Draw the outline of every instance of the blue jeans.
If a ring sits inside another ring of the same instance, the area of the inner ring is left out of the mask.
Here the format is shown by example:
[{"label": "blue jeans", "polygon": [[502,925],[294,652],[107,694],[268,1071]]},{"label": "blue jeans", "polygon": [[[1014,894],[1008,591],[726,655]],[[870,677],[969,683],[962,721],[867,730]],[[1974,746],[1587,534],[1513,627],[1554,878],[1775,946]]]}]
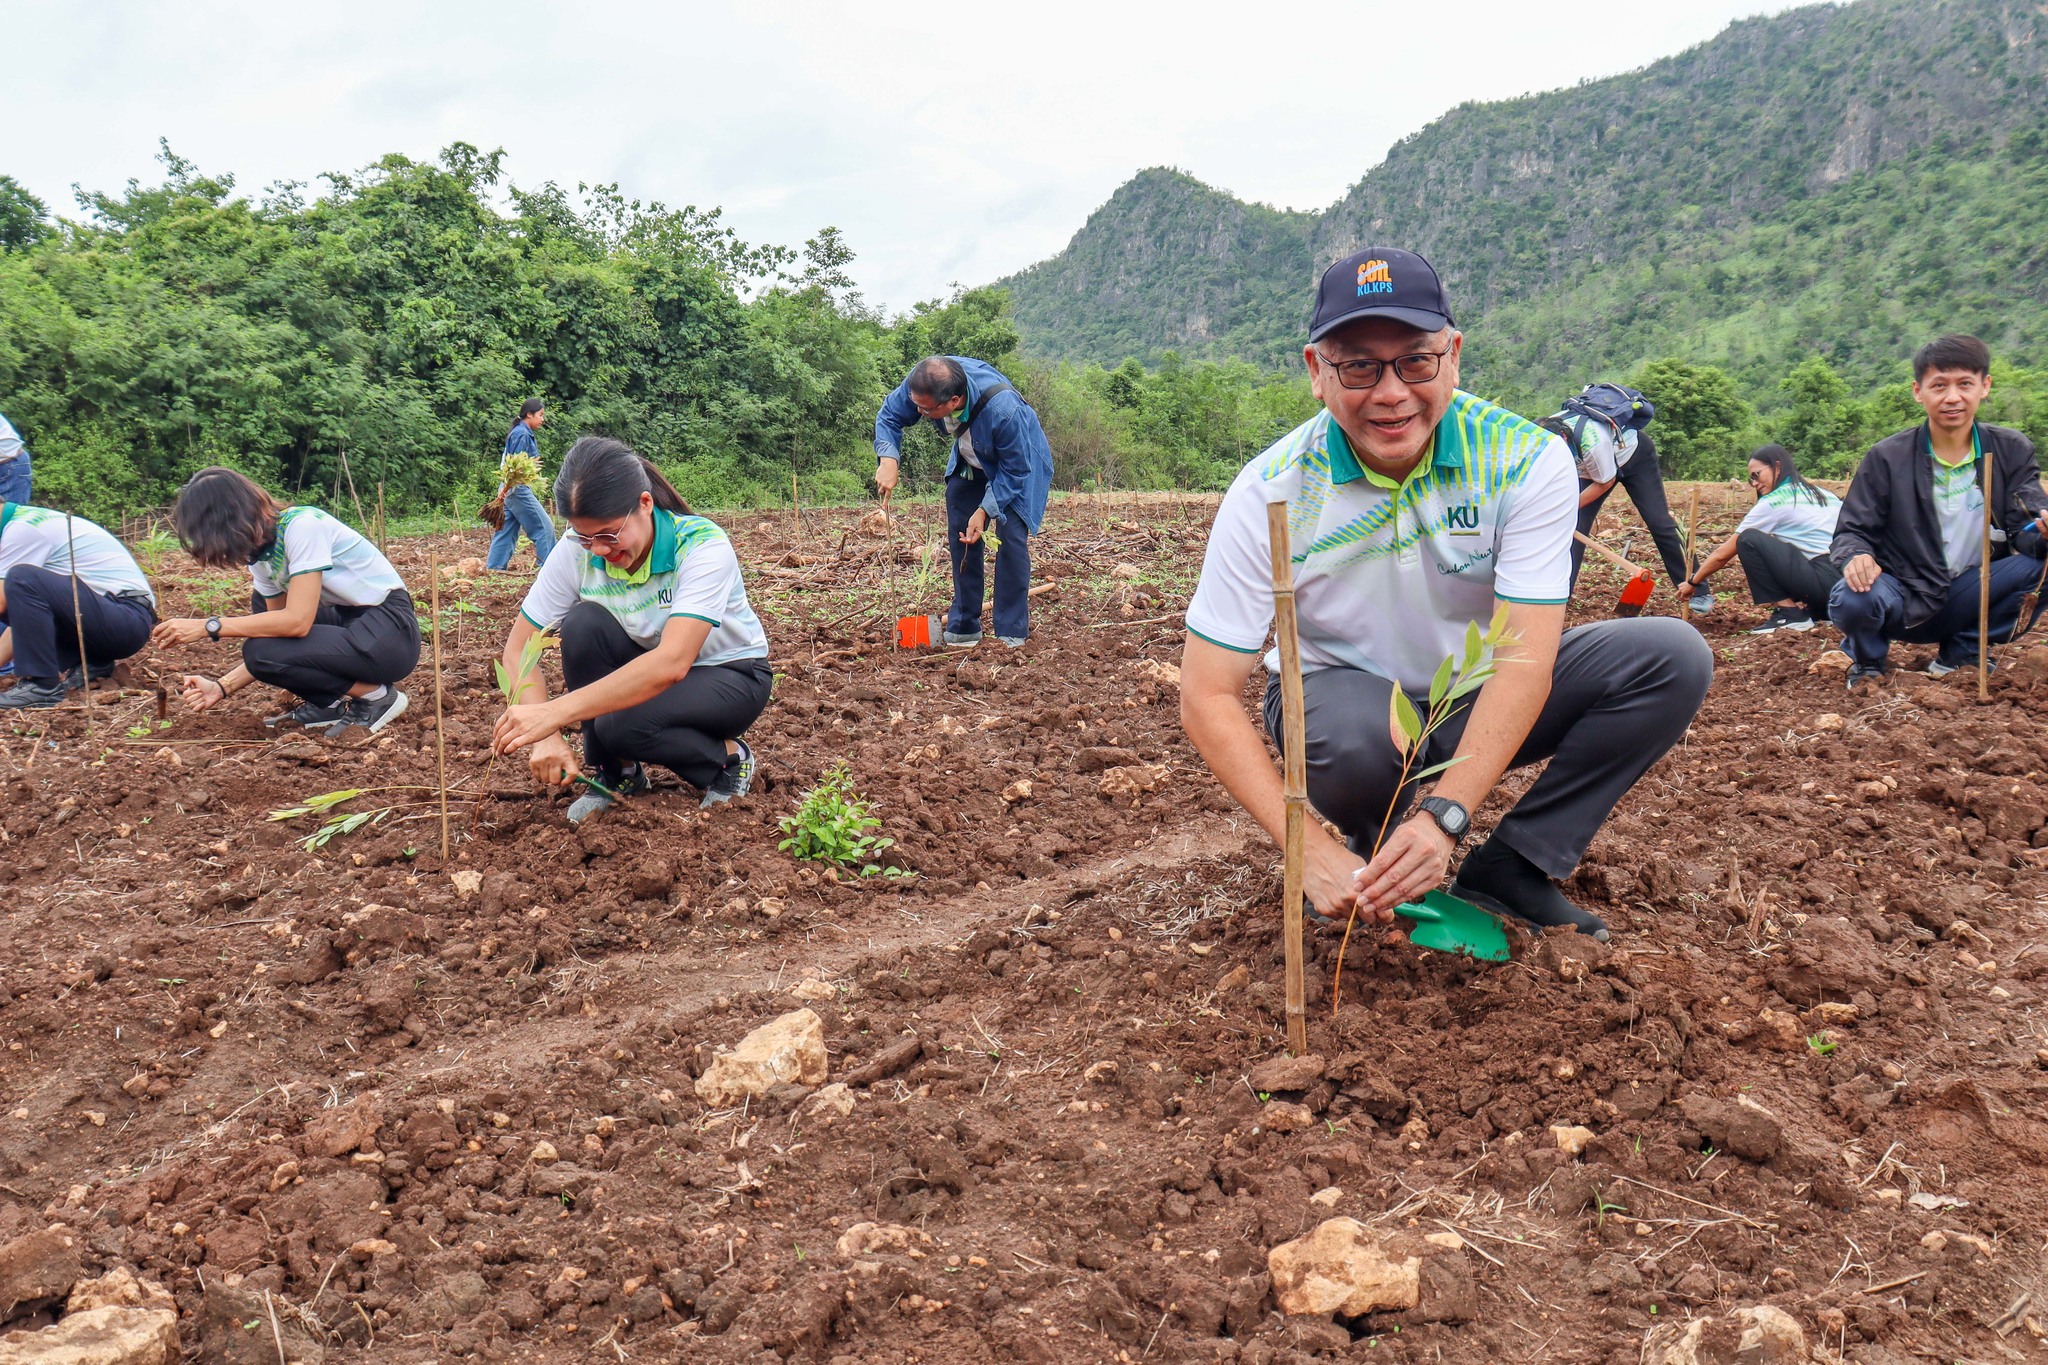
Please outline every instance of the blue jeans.
[{"label": "blue jeans", "polygon": [[[1977,627],[1980,586],[1979,570],[1972,568],[1954,580],[1941,607],[1928,620],[1910,628],[1902,624],[1906,593],[1896,576],[1882,573],[1867,592],[1852,591],[1846,579],[1833,586],[1829,601],[1829,616],[1843,633],[1845,649],[1854,663],[1866,667],[1884,667],[1891,641],[1938,644],[1940,661],[1958,667],[1975,663],[1980,652]],[[1993,643],[2001,643],[2033,623],[2017,621],[2023,599],[2041,579],[2042,562],[2022,553],[1995,560],[1991,567],[1990,627]],[[2039,616],[2042,603],[2036,602],[2032,616]]]},{"label": "blue jeans", "polygon": [[0,464],[0,501],[22,505],[30,505],[32,496],[32,474],[30,453],[24,449],[13,460]]},{"label": "blue jeans", "polygon": [[[985,541],[964,545],[959,540],[974,512],[979,509],[989,484],[986,475],[965,466],[946,480],[948,547],[953,573],[954,593],[944,629],[954,634],[980,635],[985,581]],[[1030,555],[1027,528],[1016,516],[996,520],[994,529],[1002,544],[996,555],[993,614],[995,635],[1008,639],[1023,639],[1029,635],[1029,605]]]},{"label": "blue jeans", "polygon": [[504,503],[505,522],[493,535],[487,554],[486,568],[499,571],[510,566],[522,529],[534,546],[537,560],[544,564],[555,546],[556,537],[552,521],[531,487],[522,484],[508,490]]}]

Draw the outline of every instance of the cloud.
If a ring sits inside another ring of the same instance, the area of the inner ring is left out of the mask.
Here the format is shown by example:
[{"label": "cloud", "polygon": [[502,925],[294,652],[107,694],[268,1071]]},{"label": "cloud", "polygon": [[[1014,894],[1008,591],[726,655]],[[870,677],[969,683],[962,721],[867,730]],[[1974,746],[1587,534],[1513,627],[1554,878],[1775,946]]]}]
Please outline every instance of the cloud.
[{"label": "cloud", "polygon": [[1025,13],[1002,7],[799,0],[770,7],[598,0],[570,5],[528,1],[285,7],[203,0],[168,6],[118,0],[93,6],[18,6],[10,17],[9,104],[37,115],[0,125],[0,167],[54,204],[70,202],[69,184],[104,190],[159,173],[150,163],[159,135],[210,173],[233,172],[244,187],[363,166],[392,150],[423,158],[455,139],[507,150],[507,171],[520,184],[616,181],[629,198],[722,207],[744,237],[793,246],[832,223],[859,255],[852,271],[870,299],[899,310],[959,282],[982,283],[1055,253],[1117,185],[1144,166],[1172,164],[1241,196],[1298,208],[1327,207],[1398,140],[1463,100],[1505,98],[1639,65],[1707,38],[1757,0],[1689,0],[1649,10],[1625,0],[1469,1],[1454,16],[1419,16],[1411,3],[1335,3],[1298,13],[1213,3],[1114,5],[1047,0]]}]

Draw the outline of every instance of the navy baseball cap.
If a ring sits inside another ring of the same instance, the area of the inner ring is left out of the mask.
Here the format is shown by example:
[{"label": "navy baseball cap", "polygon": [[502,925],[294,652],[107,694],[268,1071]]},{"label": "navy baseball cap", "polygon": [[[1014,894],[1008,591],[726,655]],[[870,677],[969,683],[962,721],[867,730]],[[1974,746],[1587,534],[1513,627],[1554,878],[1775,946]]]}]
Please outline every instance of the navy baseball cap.
[{"label": "navy baseball cap", "polygon": [[1308,338],[1313,343],[1340,326],[1363,318],[1386,317],[1431,333],[1455,325],[1440,281],[1432,265],[1419,254],[1397,248],[1370,247],[1348,256],[1329,267],[1321,277]]}]

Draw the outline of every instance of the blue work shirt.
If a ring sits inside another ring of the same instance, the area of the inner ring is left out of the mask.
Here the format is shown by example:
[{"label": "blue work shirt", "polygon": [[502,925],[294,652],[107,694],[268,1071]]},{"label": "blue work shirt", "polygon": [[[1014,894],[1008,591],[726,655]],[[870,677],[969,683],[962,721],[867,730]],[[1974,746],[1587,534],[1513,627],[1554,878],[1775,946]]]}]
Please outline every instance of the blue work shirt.
[{"label": "blue work shirt", "polygon": [[[1009,383],[997,369],[978,359],[948,356],[964,369],[968,388],[966,419],[952,434],[955,439],[945,474],[949,478],[966,464],[959,438],[964,433],[989,483],[981,505],[992,521],[1020,519],[1030,534],[1037,534],[1044,517],[1052,481],[1052,460],[1049,445],[1034,410],[1011,388],[983,400],[985,391]],[[875,422],[874,446],[878,459],[901,459],[902,432],[923,419],[911,398],[907,378],[883,401]],[[947,431],[944,421],[932,421],[942,431]]]}]

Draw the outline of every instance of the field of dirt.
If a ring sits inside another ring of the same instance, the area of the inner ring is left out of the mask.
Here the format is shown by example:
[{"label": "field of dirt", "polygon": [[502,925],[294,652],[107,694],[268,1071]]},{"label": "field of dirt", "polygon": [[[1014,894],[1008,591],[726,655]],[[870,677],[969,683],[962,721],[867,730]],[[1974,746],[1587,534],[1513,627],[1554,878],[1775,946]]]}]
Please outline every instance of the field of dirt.
[{"label": "field of dirt", "polygon": [[[1834,634],[1747,636],[1764,613],[1730,591],[1702,622],[1719,674],[1690,736],[1627,797],[1568,888],[1615,925],[1614,942],[1520,938],[1513,963],[1475,966],[1374,933],[1353,940],[1333,1020],[1334,933],[1310,936],[1311,1060],[1284,1052],[1277,851],[1209,778],[1178,728],[1174,662],[1213,498],[1060,499],[1034,551],[1041,593],[1028,648],[896,652],[892,618],[944,606],[938,509],[911,507],[893,539],[863,533],[856,510],[728,518],[772,645],[777,697],[753,733],[769,782],[712,813],[672,784],[574,830],[514,761],[485,771],[495,650],[526,581],[463,570],[488,533],[466,529],[391,545],[426,614],[429,554],[441,557],[453,853],[442,857],[432,689],[423,663],[411,713],[379,738],[269,731],[274,693],[159,725],[153,675],[229,667],[227,647],[140,656],[118,690],[0,724],[0,1320],[18,1331],[59,1322],[72,1281],[125,1267],[174,1295],[184,1351],[202,1361],[1293,1362],[1315,1359],[1635,1365],[1652,1331],[1712,1318],[1697,1360],[1735,1362],[1726,1313],[1769,1304],[1798,1322],[1811,1360],[1891,1364],[2036,1359],[2048,1328],[2047,830],[2048,646],[2009,650],[1983,706],[1972,673],[1850,696],[1824,656]],[[1270,1248],[1343,1216],[1420,1265],[1415,1308],[1283,1316],[1267,1274]],[[835,874],[777,851],[778,821],[841,759],[880,820],[895,876]],[[829,1067],[739,1103],[699,1092],[720,1051],[776,1017],[811,1010]],[[268,814],[343,788],[377,820],[307,849],[323,817]],[[158,567],[168,615],[227,601],[175,552]],[[1574,613],[1603,615],[1621,576],[1590,565]],[[1747,496],[1713,487],[1705,535],[1727,534]],[[1611,505],[1602,532],[1647,552],[1639,524]]]}]

